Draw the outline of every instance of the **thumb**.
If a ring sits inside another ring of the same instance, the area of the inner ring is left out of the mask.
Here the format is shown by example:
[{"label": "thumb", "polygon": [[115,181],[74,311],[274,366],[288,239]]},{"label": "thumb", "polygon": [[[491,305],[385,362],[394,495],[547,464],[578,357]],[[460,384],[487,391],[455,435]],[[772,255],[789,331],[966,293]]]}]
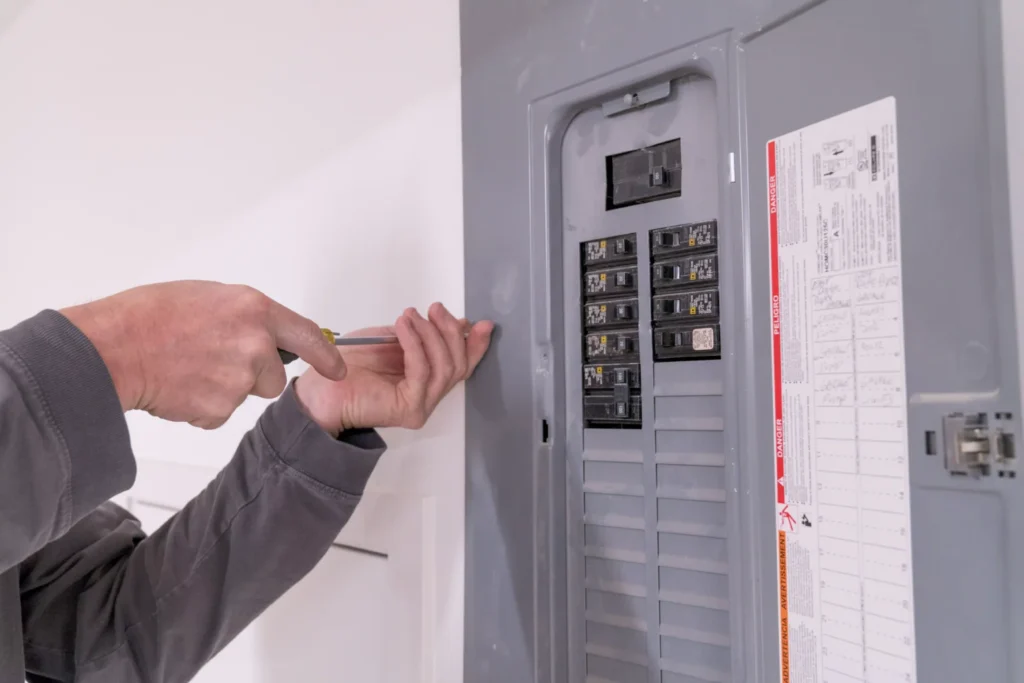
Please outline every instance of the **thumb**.
[{"label": "thumb", "polygon": [[278,348],[288,351],[300,357],[325,378],[335,381],[343,379],[346,375],[346,365],[337,347],[325,338],[320,328],[312,321],[279,304],[273,303],[270,317],[271,330],[277,342]]},{"label": "thumb", "polygon": [[467,377],[471,376],[483,358],[491,343],[492,337],[495,327],[494,323],[490,321],[481,321],[471,326],[469,332],[467,339],[468,370]]}]

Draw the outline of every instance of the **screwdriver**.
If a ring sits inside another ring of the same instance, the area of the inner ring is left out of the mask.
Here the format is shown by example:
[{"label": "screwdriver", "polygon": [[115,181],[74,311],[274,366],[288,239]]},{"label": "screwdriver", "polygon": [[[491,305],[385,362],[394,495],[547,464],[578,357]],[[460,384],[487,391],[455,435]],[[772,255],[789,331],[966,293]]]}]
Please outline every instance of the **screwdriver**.
[{"label": "screwdriver", "polygon": [[[338,333],[326,328],[322,328],[321,333],[328,341],[336,346],[354,346],[377,345],[397,344],[399,339],[395,336],[377,336],[343,337]],[[298,359],[296,354],[278,348],[279,356],[282,362],[286,365]],[[468,337],[469,333],[468,330],[464,336]]]},{"label": "screwdriver", "polygon": [[[386,344],[394,344],[398,343],[397,337],[393,336],[342,337],[341,334],[326,328],[322,328],[321,332],[325,339],[337,346],[381,345]],[[279,356],[282,362],[286,365],[298,359],[296,354],[278,348]]]}]

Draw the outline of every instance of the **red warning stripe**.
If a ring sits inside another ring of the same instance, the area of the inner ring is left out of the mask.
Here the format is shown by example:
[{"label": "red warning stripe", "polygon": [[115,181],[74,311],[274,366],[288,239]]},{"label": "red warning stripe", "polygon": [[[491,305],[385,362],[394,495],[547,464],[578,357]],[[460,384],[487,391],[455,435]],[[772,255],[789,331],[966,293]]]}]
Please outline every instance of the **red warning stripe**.
[{"label": "red warning stripe", "polygon": [[[778,220],[776,142],[770,141],[767,148],[770,246],[771,307],[772,315],[772,347],[775,465],[777,503],[785,506],[784,467],[784,441],[782,401],[781,334],[778,250]],[[788,617],[788,587],[786,543],[786,532],[780,529],[777,536],[779,582],[781,683],[790,683],[790,663]]]},{"label": "red warning stripe", "polygon": [[785,504],[785,491],[783,482],[784,472],[784,448],[782,402],[781,336],[779,285],[778,248],[777,179],[776,168],[776,141],[768,142],[768,183],[770,238],[770,265],[771,287],[772,333],[774,408],[774,430],[777,500],[778,504]]}]

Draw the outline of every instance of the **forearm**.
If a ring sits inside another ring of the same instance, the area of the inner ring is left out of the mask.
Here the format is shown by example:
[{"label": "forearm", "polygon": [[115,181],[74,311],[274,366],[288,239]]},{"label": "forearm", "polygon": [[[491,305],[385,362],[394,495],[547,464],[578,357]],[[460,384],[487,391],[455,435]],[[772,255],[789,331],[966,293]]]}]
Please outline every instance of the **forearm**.
[{"label": "forearm", "polygon": [[[101,568],[82,578],[84,589],[67,580],[58,599],[41,587],[37,596],[52,608],[27,624],[33,640],[44,647],[27,649],[31,668],[59,679],[67,674],[54,650],[74,648],[74,680],[80,683],[95,681],[186,681],[261,612],[310,571],[323,556],[351,514],[383,449],[383,442],[372,431],[345,435],[341,441],[331,438],[303,415],[290,388],[243,440],[231,462],[205,490],[161,528],[141,542],[133,524],[100,534],[91,529],[77,529],[45,552],[40,567],[79,551],[72,544],[94,549],[82,565]],[[63,641],[59,624],[52,611],[54,604],[75,621],[73,645]],[[80,532],[85,541],[74,540]]]},{"label": "forearm", "polygon": [[0,499],[3,513],[0,517],[0,573],[8,569],[64,533],[103,501],[130,487],[135,477],[135,465],[120,403],[104,363],[87,338],[64,317],[50,310],[0,334]]}]

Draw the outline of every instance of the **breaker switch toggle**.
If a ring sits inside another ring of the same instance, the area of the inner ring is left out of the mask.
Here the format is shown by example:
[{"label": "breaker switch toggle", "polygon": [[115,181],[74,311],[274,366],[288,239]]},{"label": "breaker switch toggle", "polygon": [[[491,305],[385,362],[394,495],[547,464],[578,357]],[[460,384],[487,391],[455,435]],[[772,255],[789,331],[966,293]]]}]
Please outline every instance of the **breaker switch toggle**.
[{"label": "breaker switch toggle", "polygon": [[667,173],[662,165],[653,168],[650,174],[650,187],[661,187],[667,183]]}]

